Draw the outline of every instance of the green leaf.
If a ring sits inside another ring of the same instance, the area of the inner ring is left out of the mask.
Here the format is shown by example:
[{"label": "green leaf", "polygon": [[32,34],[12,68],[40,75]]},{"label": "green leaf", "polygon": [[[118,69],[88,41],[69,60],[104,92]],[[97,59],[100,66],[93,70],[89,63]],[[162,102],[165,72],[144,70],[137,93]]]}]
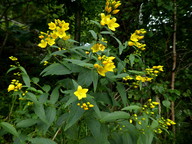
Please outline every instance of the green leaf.
[{"label": "green leaf", "polygon": [[50,91],[51,87],[50,85],[45,85],[41,88],[47,93]]},{"label": "green leaf", "polygon": [[43,70],[43,71],[39,74],[43,76],[52,75],[66,75],[71,73],[71,71],[63,65],[58,63],[54,63],[50,65]]},{"label": "green leaf", "polygon": [[97,88],[98,80],[98,73],[94,70],[92,70],[91,72],[92,82],[93,80],[94,92],[95,92]]},{"label": "green leaf", "polygon": [[10,68],[7,72],[7,74],[12,71],[18,68],[19,67],[14,67]]},{"label": "green leaf", "polygon": [[145,74],[145,72],[133,70],[128,70],[128,72],[136,74],[141,75]]},{"label": "green leaf", "polygon": [[38,104],[40,103],[36,104],[35,103],[34,108],[35,113],[44,123],[48,124],[47,118],[45,114],[45,110],[43,104]]},{"label": "green leaf", "polygon": [[35,125],[38,121],[39,120],[31,119],[25,119],[27,120],[23,120],[18,123],[17,123],[16,127],[23,128],[29,127]]},{"label": "green leaf", "polygon": [[81,85],[86,87],[90,86],[93,80],[92,79],[92,74],[91,70],[83,68],[81,72],[80,72],[78,76],[78,80],[77,80],[80,86]]},{"label": "green leaf", "polygon": [[46,103],[49,95],[48,93],[42,93],[39,98],[39,102],[42,103]]},{"label": "green leaf", "polygon": [[117,83],[117,87],[116,85],[117,91],[118,91],[120,95],[124,106],[126,106],[128,101],[127,98],[127,94],[125,93],[127,93],[125,88],[123,84],[119,83]]},{"label": "green leaf", "polygon": [[52,56],[48,54],[49,55],[44,56],[46,57],[39,63],[43,63],[44,61],[48,61]]},{"label": "green leaf", "polygon": [[121,143],[126,144],[126,143],[129,144],[133,144],[132,138],[130,134],[128,133],[124,133],[122,136],[122,138],[123,142]]},{"label": "green leaf", "polygon": [[86,137],[80,140],[79,144],[99,144],[95,141],[94,137],[90,136],[86,136]]},{"label": "green leaf", "polygon": [[51,53],[51,56],[56,56],[54,55],[61,56],[65,57],[67,56],[63,55],[63,53],[67,53],[67,51],[65,50],[62,50],[58,51]]},{"label": "green leaf", "polygon": [[117,70],[118,70],[117,74],[121,73],[124,69],[126,65],[123,61],[119,61],[121,62],[118,62],[117,66]]},{"label": "green leaf", "polygon": [[25,73],[21,73],[22,75],[23,80],[26,86],[29,87],[30,87],[30,80],[29,76]]},{"label": "green leaf", "polygon": [[158,125],[158,121],[150,117],[150,119],[152,119],[153,120],[151,126],[152,130],[153,129],[157,128],[159,124]]},{"label": "green leaf", "polygon": [[96,141],[99,141],[102,136],[101,133],[101,129],[100,131],[101,127],[101,124],[96,120],[92,118],[86,121],[89,129],[90,129],[90,130]]},{"label": "green leaf", "polygon": [[28,75],[24,67],[20,66],[19,67],[19,68],[21,71],[27,75]]},{"label": "green leaf", "polygon": [[56,117],[56,108],[54,107],[48,107],[46,110],[46,116],[47,120],[49,123],[50,126],[55,119]]},{"label": "green leaf", "polygon": [[75,59],[63,59],[65,60],[73,63],[74,64],[84,67],[93,68],[93,64],[87,63],[83,61]]},{"label": "green leaf", "polygon": [[114,33],[110,31],[102,31],[99,33],[104,34],[108,34],[113,35]]},{"label": "green leaf", "polygon": [[58,87],[55,87],[50,96],[50,100],[51,104],[54,104],[58,101],[59,97],[59,90],[60,86],[56,86]]},{"label": "green leaf", "polygon": [[135,105],[132,105],[125,107],[121,110],[126,110],[130,111],[135,110],[140,110],[142,108],[139,106]]},{"label": "green leaf", "polygon": [[95,40],[97,40],[97,34],[94,32],[96,31],[90,30],[89,31],[92,35]]},{"label": "green leaf", "polygon": [[72,39],[68,39],[67,41],[75,43],[79,43],[79,42]]},{"label": "green leaf", "polygon": [[170,108],[171,102],[167,100],[163,100],[162,103],[166,108]]},{"label": "green leaf", "polygon": [[114,78],[122,78],[128,76],[128,74],[126,73],[122,73],[114,76],[111,77]]},{"label": "green leaf", "polygon": [[94,105],[94,107],[93,108],[98,117],[101,118],[101,113],[99,107],[98,107],[96,102],[93,100],[93,96],[91,96],[87,94],[87,98],[86,98],[90,103]]},{"label": "green leaf", "polygon": [[84,110],[81,108],[75,105],[72,105],[71,109],[69,113],[68,118],[66,122],[66,127],[65,125],[64,131],[65,131],[72,126],[83,116]]},{"label": "green leaf", "polygon": [[101,28],[101,24],[96,21],[90,20],[91,22],[97,25]]},{"label": "green leaf", "polygon": [[36,137],[38,138],[30,138],[29,141],[33,144],[57,144],[57,143],[50,139],[44,138],[40,138]]},{"label": "green leaf", "polygon": [[114,121],[118,119],[128,119],[130,116],[130,114],[122,111],[114,111],[116,112],[109,113],[104,115],[103,118],[102,117],[100,121],[103,122],[109,122]]},{"label": "green leaf", "polygon": [[31,92],[27,92],[27,94],[26,94],[29,99],[35,103],[38,103],[36,95],[35,95],[32,93]]},{"label": "green leaf", "polygon": [[86,122],[88,126],[88,127],[92,134],[95,139],[95,141],[99,144],[104,144],[108,143],[107,137],[106,135],[105,126],[102,126],[96,119],[92,118],[90,120],[89,118]]},{"label": "green leaf", "polygon": [[74,86],[75,89],[77,89],[79,85],[75,80],[72,80],[72,82]]},{"label": "green leaf", "polygon": [[131,67],[133,66],[135,59],[135,55],[134,54],[130,54],[129,57],[129,59]]},{"label": "green leaf", "polygon": [[8,132],[17,137],[19,137],[19,134],[13,126],[14,125],[12,125],[9,123],[5,122],[1,122],[0,125],[1,126],[2,126],[4,130]]},{"label": "green leaf", "polygon": [[77,101],[77,97],[76,97],[72,94],[71,93],[69,100],[65,103],[64,108],[65,108],[71,104],[72,103],[76,101]]},{"label": "green leaf", "polygon": [[119,46],[119,55],[121,55],[124,48],[124,47],[120,40],[118,39],[114,36],[111,36],[118,42]]},{"label": "green leaf", "polygon": [[37,84],[39,82],[39,78],[35,77],[34,77],[30,80],[34,83]]}]

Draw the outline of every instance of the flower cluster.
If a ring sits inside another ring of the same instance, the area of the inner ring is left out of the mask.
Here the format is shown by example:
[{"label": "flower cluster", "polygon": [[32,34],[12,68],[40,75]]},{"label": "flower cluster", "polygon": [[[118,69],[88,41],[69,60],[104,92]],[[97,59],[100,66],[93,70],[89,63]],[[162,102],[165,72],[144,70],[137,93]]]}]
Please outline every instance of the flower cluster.
[{"label": "flower cluster", "polygon": [[107,46],[102,45],[104,44],[97,43],[95,44],[94,44],[92,48],[91,48],[93,52],[94,53],[100,51],[104,51],[106,47]]},{"label": "flower cluster", "polygon": [[21,76],[21,73],[19,72],[15,73],[12,74],[16,76]]},{"label": "flower cluster", "polygon": [[160,118],[159,118],[158,122],[160,126],[160,128],[158,128],[155,130],[153,131],[156,133],[162,133],[162,132],[161,128],[166,129],[168,129],[168,125],[169,126],[177,124],[173,121],[169,119],[166,119],[162,117]]},{"label": "flower cluster", "polygon": [[147,74],[154,76],[159,76],[157,75],[158,73],[163,71],[163,66],[159,65],[158,66],[154,66],[151,68],[146,68],[145,70]]},{"label": "flower cluster", "polygon": [[135,79],[133,77],[128,75],[129,76],[123,77],[123,81],[124,79],[125,81]]},{"label": "flower cluster", "polygon": [[121,2],[120,1],[110,0],[106,0],[106,3],[105,10],[107,13],[116,14],[121,10],[117,9],[121,4]]},{"label": "flower cluster", "polygon": [[143,117],[138,117],[138,115],[137,114],[133,114],[129,120],[130,123],[133,123],[133,121],[137,122],[140,126],[141,125],[143,120],[144,121],[147,119]]},{"label": "flower cluster", "polygon": [[9,85],[7,90],[9,91],[7,92],[13,91],[17,91],[21,89],[22,87],[22,83],[18,82],[20,81],[18,80],[13,79],[10,85]]},{"label": "flower cluster", "polygon": [[89,102],[85,102],[87,103],[84,103],[80,104],[82,103],[78,103],[76,104],[85,110],[89,110],[87,109],[91,108],[95,106]]},{"label": "flower cluster", "polygon": [[[82,100],[82,99],[87,97],[86,93],[88,92],[88,89],[84,89],[80,86],[79,85],[77,89],[74,93],[74,95],[77,96],[78,100]],[[87,103],[80,101],[82,102],[80,102],[76,104],[85,110],[89,110],[88,109],[95,106],[89,102],[85,102]]]},{"label": "flower cluster", "polygon": [[[10,67],[15,67],[20,66],[20,63],[18,62],[18,58],[14,57],[15,56],[10,56],[9,59],[15,62],[15,65],[10,65]],[[15,75],[17,75],[16,73]],[[19,76],[19,75],[18,74],[18,76]]]},{"label": "flower cluster", "polygon": [[131,35],[130,40],[129,42],[128,40],[128,45],[130,46],[134,46],[142,50],[143,50],[147,49],[145,48],[146,44],[140,43],[139,41],[144,38],[144,34],[146,33],[146,30],[142,29],[138,30],[134,30],[136,31]]},{"label": "flower cluster", "polygon": [[114,61],[115,57],[108,57],[104,55],[102,57],[100,56],[99,55],[98,60],[100,60],[102,64],[103,65],[95,64],[94,63],[94,67],[98,70],[97,71],[101,76],[105,76],[106,72],[110,71],[113,72],[115,67],[116,67],[114,64],[113,59]]},{"label": "flower cluster", "polygon": [[110,30],[115,31],[116,28],[120,26],[118,25],[120,24],[116,23],[117,18],[116,20],[116,18],[111,16],[111,14],[116,14],[121,10],[117,9],[121,4],[120,1],[110,0],[106,0],[106,4],[105,8],[106,16],[105,13],[101,13],[101,19],[100,23],[102,26],[107,25]]},{"label": "flower cluster", "polygon": [[58,38],[60,38],[64,40],[66,40],[70,38],[70,35],[67,35],[66,32],[69,28],[69,23],[66,23],[63,19],[62,21],[58,19],[53,22],[51,22],[48,24],[49,28],[51,31],[47,31],[47,33],[42,32],[39,34],[42,34],[38,37],[42,40],[41,41],[38,45],[39,47],[44,48],[48,45],[47,44],[51,46],[55,44],[55,40]]},{"label": "flower cluster", "polygon": [[[149,108],[152,109],[156,107],[158,104],[159,106],[159,102],[155,102],[151,100],[153,99],[149,99],[145,105],[144,104],[142,110],[145,110]],[[148,113],[150,112],[146,111],[147,114],[150,114]],[[152,112],[151,114],[153,114]]]},{"label": "flower cluster", "polygon": [[146,77],[145,75],[145,77],[138,75],[137,75],[135,79],[138,81],[145,82],[149,82],[154,78]]},{"label": "flower cluster", "polygon": [[102,26],[107,25],[110,30],[115,31],[116,28],[119,27],[119,24],[117,23],[116,22],[117,19],[115,17],[111,18],[111,15],[106,15],[103,13],[101,13],[101,19],[100,23]]},{"label": "flower cluster", "polygon": [[13,61],[17,61],[18,59],[18,58],[11,56],[8,58]]},{"label": "flower cluster", "polygon": [[[143,76],[139,75],[133,76],[128,75],[128,76],[121,78],[125,81],[131,81],[132,85],[129,85],[135,88],[138,88],[139,87],[139,83],[142,82],[151,82],[154,78],[155,77],[159,75],[157,75],[158,73],[163,71],[163,66],[159,65],[158,66],[154,66],[151,68],[146,68],[144,72],[145,72],[145,75]],[[126,72],[126,68],[124,71]],[[127,83],[126,83],[127,85],[129,84]]]}]

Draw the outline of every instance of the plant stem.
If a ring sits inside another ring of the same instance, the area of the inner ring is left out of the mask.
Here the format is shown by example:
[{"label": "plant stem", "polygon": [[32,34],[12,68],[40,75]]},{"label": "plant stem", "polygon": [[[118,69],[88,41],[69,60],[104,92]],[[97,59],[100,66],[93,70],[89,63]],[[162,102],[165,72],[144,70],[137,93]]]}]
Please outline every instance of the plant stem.
[{"label": "plant stem", "polygon": [[[174,5],[174,9],[173,20],[174,24],[173,31],[174,29],[173,36],[173,51],[172,49],[173,58],[172,56],[173,62],[172,68],[171,81],[171,89],[174,90],[175,88],[175,82],[176,70],[175,72],[176,66],[176,60],[177,56],[176,49],[176,38],[177,24],[176,22],[177,18],[176,14],[177,10],[176,4],[176,0],[173,1]],[[175,120],[175,104],[173,100],[171,103],[171,117],[174,122]],[[173,132],[175,136],[175,126],[173,126]]]}]

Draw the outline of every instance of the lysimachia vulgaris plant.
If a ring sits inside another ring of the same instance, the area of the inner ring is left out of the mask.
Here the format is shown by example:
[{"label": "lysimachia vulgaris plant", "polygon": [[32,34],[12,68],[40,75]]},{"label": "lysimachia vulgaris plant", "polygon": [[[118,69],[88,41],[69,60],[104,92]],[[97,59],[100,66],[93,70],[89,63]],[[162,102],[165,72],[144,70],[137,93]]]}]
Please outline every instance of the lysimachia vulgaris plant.
[{"label": "lysimachia vulgaris plant", "polygon": [[[129,143],[136,144],[151,144],[155,136],[167,130],[169,126],[176,124],[169,119],[164,118],[159,115],[159,108],[160,102],[155,101],[154,97],[150,95],[146,98],[137,100],[129,98],[129,90],[133,89],[137,91],[141,91],[143,86],[148,85],[153,82],[160,73],[163,72],[163,66],[159,65],[155,66],[145,66],[142,62],[142,54],[147,48],[146,44],[142,41],[147,31],[143,29],[135,30],[134,34],[130,34],[130,39],[122,43],[115,35],[115,31],[117,31],[120,26],[115,15],[120,11],[121,1],[107,0],[104,10],[100,15],[99,21],[92,21],[99,30],[99,31],[88,30],[93,38],[89,45],[77,46],[78,42],[73,39],[66,31],[70,29],[70,24],[62,20],[57,19],[49,23],[49,31],[39,33],[40,42],[38,46],[47,50],[47,54],[41,62],[45,68],[41,73],[39,78],[36,77],[30,78],[24,68],[18,64],[11,68],[8,72],[18,70],[21,74],[22,82],[14,79],[8,87],[8,92],[13,95],[16,101],[19,101],[18,115],[10,124],[9,121],[1,122],[1,127],[7,132],[12,133],[14,143],[55,144],[66,144],[70,143],[87,144],[125,144]],[[47,84],[41,81],[42,77],[48,77],[52,79],[54,75],[55,83]],[[105,39],[114,39],[117,43],[118,47],[113,46]],[[128,55],[125,57],[121,57],[125,50]],[[11,57],[13,62],[18,59]],[[69,43],[68,47],[65,43]]]}]

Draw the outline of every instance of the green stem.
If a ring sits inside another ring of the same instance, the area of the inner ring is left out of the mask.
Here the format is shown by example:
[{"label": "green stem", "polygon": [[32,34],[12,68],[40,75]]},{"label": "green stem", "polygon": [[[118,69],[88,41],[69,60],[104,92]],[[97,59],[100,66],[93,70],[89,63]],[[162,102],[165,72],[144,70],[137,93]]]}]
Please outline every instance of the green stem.
[{"label": "green stem", "polygon": [[12,100],[12,103],[10,111],[8,117],[5,119],[8,119],[9,122],[11,115],[13,111],[13,110],[16,100],[17,97],[15,95]]}]

